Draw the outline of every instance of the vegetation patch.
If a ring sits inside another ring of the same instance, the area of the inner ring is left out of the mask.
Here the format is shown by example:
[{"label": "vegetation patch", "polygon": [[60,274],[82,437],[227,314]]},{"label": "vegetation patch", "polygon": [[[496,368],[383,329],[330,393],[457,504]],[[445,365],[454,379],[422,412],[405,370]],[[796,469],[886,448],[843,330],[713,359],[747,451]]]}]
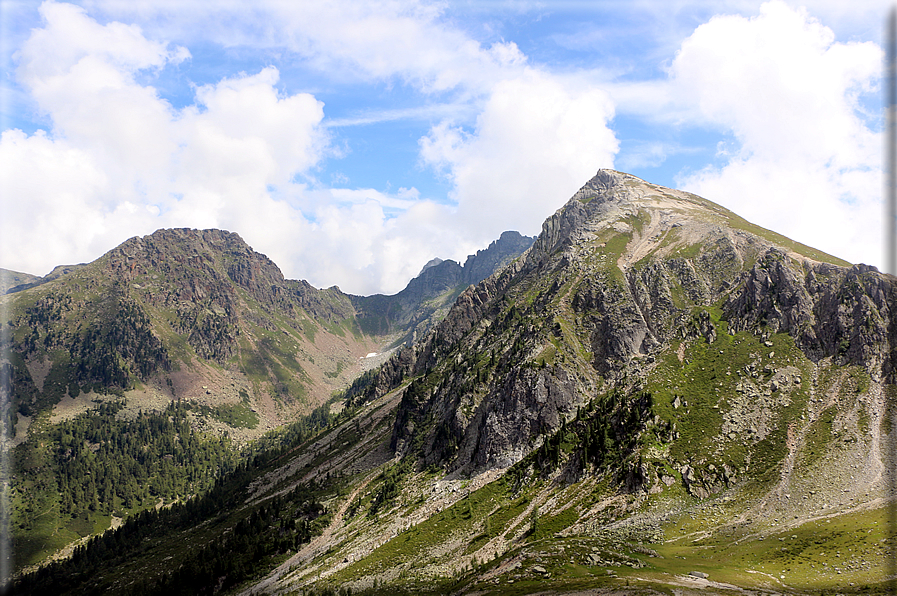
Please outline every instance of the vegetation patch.
[{"label": "vegetation patch", "polygon": [[28,440],[15,449],[19,479],[12,491],[13,509],[13,535],[17,567],[32,565],[78,536],[86,536],[108,527],[110,515],[125,517],[162,502],[185,498],[211,487],[216,477],[234,464],[233,448],[227,439],[207,437],[193,431],[188,421],[186,403],[174,402],[162,413],[140,413],[135,420],[120,420],[115,417],[122,403],[100,403],[94,410],[55,425],[41,421],[36,424]]},{"label": "vegetation patch", "polygon": [[203,415],[212,417],[223,423],[235,428],[242,428],[253,429],[257,428],[260,419],[258,414],[246,400],[235,404],[225,404],[214,406],[208,406],[203,404],[189,403],[188,408],[198,412]]}]

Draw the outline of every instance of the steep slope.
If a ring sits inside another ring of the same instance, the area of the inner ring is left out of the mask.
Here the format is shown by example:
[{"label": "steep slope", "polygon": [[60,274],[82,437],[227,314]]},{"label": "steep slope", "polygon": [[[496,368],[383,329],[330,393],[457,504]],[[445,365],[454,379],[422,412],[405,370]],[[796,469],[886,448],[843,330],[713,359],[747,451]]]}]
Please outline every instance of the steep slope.
[{"label": "steep slope", "polygon": [[[590,564],[646,566],[636,555],[672,549],[694,557],[710,546],[720,553],[719,559],[692,562],[717,574],[735,552],[752,563],[722,572],[741,586],[844,587],[842,574],[884,590],[886,551],[833,537],[824,525],[836,519],[884,539],[885,505],[892,497],[886,473],[892,423],[886,419],[886,400],[893,395],[897,282],[867,266],[849,264],[757,227],[699,197],[659,187],[618,172],[602,171],[546,222],[534,246],[514,265],[461,294],[448,315],[424,341],[398,353],[352,402],[401,393],[390,444],[397,457],[431,472],[406,475],[405,490],[392,509],[339,535],[343,549],[293,575],[308,586],[312,568],[335,582],[370,587],[375,580],[409,588],[429,577],[484,588],[483,580],[537,579],[541,571],[511,572],[539,552],[568,573],[585,573],[564,563],[564,548],[605,549]],[[859,553],[847,567],[826,562],[819,552],[842,545]],[[776,555],[763,539],[788,532],[801,544]],[[651,561],[661,584],[678,565]],[[373,563],[392,556],[406,572],[393,573]],[[440,482],[468,482],[470,489],[444,494]],[[425,505],[438,494],[447,500],[438,509]],[[495,557],[491,572],[477,566]],[[537,531],[539,516],[551,531]],[[770,570],[782,573],[769,585]]]},{"label": "steep slope", "polygon": [[462,294],[456,306],[428,339],[386,367],[377,386],[393,388],[407,375],[427,374],[431,388],[418,395],[415,385],[399,411],[394,441],[400,453],[417,437],[425,443],[424,455],[428,462],[444,461],[446,444],[459,450],[451,456],[452,466],[468,471],[510,465],[539,444],[539,437],[555,429],[580,406],[615,387],[635,388],[655,368],[656,357],[677,341],[716,337],[721,315],[732,332],[748,330],[767,335],[778,333],[793,334],[795,343],[814,363],[825,357],[870,369],[879,381],[893,375],[891,348],[894,330],[889,308],[895,291],[891,280],[866,267],[844,268],[814,259],[837,260],[750,225],[727,211],[698,197],[650,185],[630,176],[603,170],[543,226],[543,234],[516,267]]},{"label": "steep slope", "polygon": [[[115,516],[123,517],[159,502],[184,498],[214,481],[214,471],[226,469],[244,443],[318,408],[372,364],[366,355],[381,350],[395,338],[362,333],[352,299],[335,288],[319,290],[302,281],[286,280],[273,261],[249,248],[237,234],[218,230],[173,229],[129,240],[91,264],[56,268],[48,277],[25,280],[4,297],[9,334],[4,336],[4,373],[12,385],[2,385],[5,422],[20,472],[19,485],[33,487],[30,491],[14,490],[16,538],[21,546],[19,564],[36,562],[69,542],[109,526]],[[428,270],[400,298],[407,309],[419,313],[413,324],[427,326],[445,311],[422,310],[420,303],[446,289]],[[133,438],[150,428],[159,432],[142,440],[143,455],[136,453]],[[409,327],[392,327],[394,333],[405,335]],[[90,454],[78,447],[83,441],[90,446]]]},{"label": "steep slope", "polygon": [[[541,235],[522,257],[459,295],[444,320],[413,346],[400,349],[378,370],[356,380],[346,392],[341,417],[309,440],[284,440],[280,449],[243,471],[225,506],[169,533],[158,523],[144,549],[118,559],[95,545],[61,574],[140,593],[168,593],[177,577],[206,560],[259,519],[272,521],[239,551],[257,566],[251,571],[216,565],[203,571],[207,593],[225,585],[233,593],[455,594],[641,593],[840,592],[886,593],[894,542],[886,511],[894,496],[887,470],[892,468],[894,375],[896,280],[865,266],[848,264],[750,224],[708,200],[603,169],[543,226]],[[294,537],[290,519],[307,515],[301,500],[324,507],[311,542],[285,546],[281,537]]]}]

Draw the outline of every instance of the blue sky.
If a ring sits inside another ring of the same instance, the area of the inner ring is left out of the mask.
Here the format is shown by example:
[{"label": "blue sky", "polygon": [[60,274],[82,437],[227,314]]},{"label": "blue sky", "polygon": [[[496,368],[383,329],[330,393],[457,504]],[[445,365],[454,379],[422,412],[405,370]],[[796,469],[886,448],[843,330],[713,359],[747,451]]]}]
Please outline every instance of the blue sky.
[{"label": "blue sky", "polygon": [[656,183],[690,190],[732,209],[750,220],[854,262],[881,264],[880,84],[882,27],[887,3],[879,1],[756,2],[750,1],[415,2],[411,0],[298,2],[92,0],[78,3],[0,1],[0,51],[3,67],[0,110],[0,190],[4,199],[0,267],[43,275],[57,264],[90,261],[126,239],[165,227],[218,227],[234,231],[281,266],[286,276],[362,294],[398,291],[432,257],[463,259],[510,228],[530,235],[601,167],[615,167]]}]

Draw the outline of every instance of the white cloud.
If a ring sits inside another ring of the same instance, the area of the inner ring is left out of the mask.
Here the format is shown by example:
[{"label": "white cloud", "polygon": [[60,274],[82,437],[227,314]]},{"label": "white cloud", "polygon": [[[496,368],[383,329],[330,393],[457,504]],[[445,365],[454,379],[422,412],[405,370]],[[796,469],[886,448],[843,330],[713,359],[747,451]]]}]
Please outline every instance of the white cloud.
[{"label": "white cloud", "polygon": [[196,88],[194,105],[176,110],[135,77],[143,68],[161,68],[184,53],[166,50],[167,44],[146,39],[139,29],[114,22],[102,26],[74,6],[43,4],[44,26],[36,30],[19,52],[19,76],[41,110],[53,121],[53,132],[28,135],[18,130],[5,131],[0,142],[0,188],[6,200],[0,244],[4,267],[43,274],[56,264],[91,260],[130,236],[150,233],[160,227],[217,227],[238,232],[256,249],[269,255],[291,277],[305,278],[320,286],[338,283],[352,292],[398,291],[433,255],[434,245],[455,250],[475,250],[445,227],[446,208],[421,200],[418,190],[402,188],[392,194],[369,189],[317,189],[312,175],[320,159],[331,154],[322,104],[310,94],[286,95],[278,91],[279,72],[271,66],[253,74],[236,76]]},{"label": "white cloud", "polygon": [[234,0],[219,0],[215,2],[169,3],[152,0],[99,0],[91,4],[110,14],[131,18],[137,17],[169,35],[195,39],[197,24],[201,25],[202,38],[227,46],[285,49],[296,53],[323,72],[350,80],[398,79],[428,93],[459,89],[463,92],[487,88],[496,80],[504,77],[509,69],[521,69],[527,60],[513,42],[500,41],[485,47],[445,19],[442,4],[407,0],[330,0],[326,2],[283,2],[279,0],[262,0],[254,3],[249,11],[245,2]]},{"label": "white cloud", "polygon": [[679,181],[682,187],[730,207],[750,220],[848,260],[876,263],[881,259],[880,193],[881,189],[880,138],[863,119],[857,97],[874,89],[883,57],[875,43],[836,43],[833,32],[803,11],[791,8],[779,1],[764,4],[755,18],[719,15],[697,29],[683,44],[670,69],[679,104],[694,106],[705,123],[733,133],[737,142],[730,154],[720,153],[726,163],[684,175]]},{"label": "white cloud", "polygon": [[[244,6],[228,3],[104,5],[109,11],[153,13],[143,29],[113,21],[101,25],[78,6],[46,2],[41,7],[43,26],[34,30],[17,55],[19,80],[52,123],[51,134],[5,133],[0,151],[14,157],[0,166],[4,193],[28,207],[8,211],[0,244],[4,267],[40,272],[55,264],[93,259],[130,235],[149,233],[160,227],[219,227],[235,231],[282,266],[286,275],[359,293],[396,292],[433,256],[462,259],[510,227],[535,233],[542,221],[600,167],[611,164],[617,144],[607,125],[614,109],[604,92],[533,69],[513,42],[484,45],[441,21],[438,9],[410,2],[258,4],[252,28],[233,18]],[[289,48],[323,69],[331,68],[361,79],[398,79],[426,93],[453,93],[447,108],[423,108],[429,114],[460,114],[482,109],[472,133],[462,133],[459,122],[447,120],[420,142],[425,162],[443,167],[455,184],[454,205],[441,205],[421,197],[415,188],[386,193],[369,189],[325,189],[314,179],[315,167],[333,153],[322,103],[309,93],[285,94],[278,91],[279,71],[272,66],[196,88],[194,105],[176,110],[143,80],[189,56],[189,51],[146,35],[170,7],[178,13],[172,21],[187,27],[202,25],[205,39]]]},{"label": "white cloud", "polygon": [[426,164],[444,170],[454,184],[452,196],[458,203],[457,218],[472,237],[480,241],[496,237],[504,229],[516,229],[524,233],[537,233],[543,220],[561,205],[601,167],[611,167],[619,144],[608,125],[615,111],[607,94],[596,88],[584,87],[575,82],[531,69],[519,77],[498,82],[493,89],[471,133],[447,121],[435,126],[421,142],[421,155]]},{"label": "white cloud", "polygon": [[[196,105],[176,111],[151,88],[136,81],[138,71],[159,67],[182,58],[185,52],[145,38],[138,28],[114,22],[102,26],[76,7],[48,2],[41,6],[45,27],[35,30],[19,51],[18,77],[53,123],[53,134],[38,132],[30,137],[17,130],[6,131],[0,141],[2,189],[8,203],[1,243],[4,266],[27,271],[43,271],[55,264],[92,259],[132,235],[149,233],[162,226],[227,227],[252,238],[283,237],[305,222],[300,209],[304,186],[294,180],[308,173],[328,151],[322,104],[309,94],[283,95],[277,91],[278,71],[272,67],[196,89]],[[273,199],[271,189],[281,190],[282,200]]]},{"label": "white cloud", "polygon": [[104,232],[102,221],[88,215],[104,209],[95,198],[107,189],[108,181],[89,154],[63,142],[55,142],[41,132],[29,137],[17,130],[4,131],[0,140],[0,185],[4,199],[3,228],[0,237],[0,254],[4,255],[4,267],[30,272],[47,273],[54,264],[70,262],[71,255],[82,260],[98,255],[105,247],[96,247],[94,240]]}]

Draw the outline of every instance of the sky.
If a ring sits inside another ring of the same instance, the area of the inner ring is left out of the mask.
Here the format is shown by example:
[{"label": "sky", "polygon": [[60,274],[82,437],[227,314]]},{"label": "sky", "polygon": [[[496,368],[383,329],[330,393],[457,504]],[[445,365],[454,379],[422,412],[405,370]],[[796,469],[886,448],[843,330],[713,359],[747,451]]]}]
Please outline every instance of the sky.
[{"label": "sky", "polygon": [[479,0],[436,2],[405,0],[254,1],[94,0],[75,2],[0,0],[0,267],[42,276],[58,265],[92,261],[127,239],[174,227],[230,229],[279,265],[286,277],[357,294],[396,293],[433,257],[462,261],[509,229],[531,235],[602,167],[626,171],[654,183],[695,192],[763,226],[852,262],[882,266],[882,36],[888,3],[880,0],[757,1],[611,0]]}]

